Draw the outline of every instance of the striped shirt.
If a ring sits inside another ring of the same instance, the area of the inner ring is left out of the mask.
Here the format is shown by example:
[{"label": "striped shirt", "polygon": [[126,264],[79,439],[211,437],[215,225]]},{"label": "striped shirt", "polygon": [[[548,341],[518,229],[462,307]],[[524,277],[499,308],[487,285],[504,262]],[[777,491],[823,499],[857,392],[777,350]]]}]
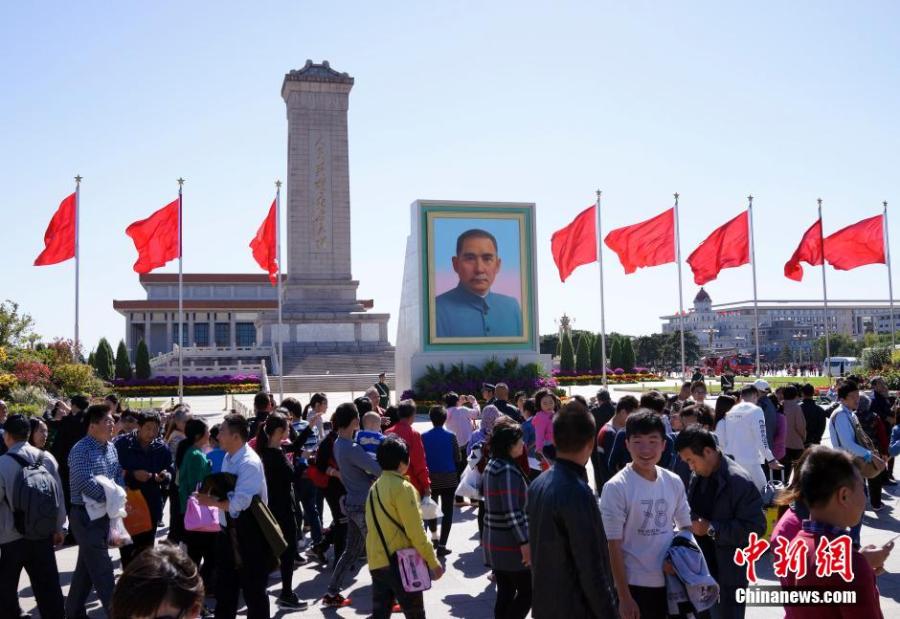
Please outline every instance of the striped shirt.
[{"label": "striped shirt", "polygon": [[124,487],[123,471],[119,463],[117,451],[112,441],[101,443],[88,434],[74,445],[68,457],[70,494],[72,505],[85,505],[83,495],[99,502],[105,502],[106,498],[103,488],[93,479],[100,474]]}]

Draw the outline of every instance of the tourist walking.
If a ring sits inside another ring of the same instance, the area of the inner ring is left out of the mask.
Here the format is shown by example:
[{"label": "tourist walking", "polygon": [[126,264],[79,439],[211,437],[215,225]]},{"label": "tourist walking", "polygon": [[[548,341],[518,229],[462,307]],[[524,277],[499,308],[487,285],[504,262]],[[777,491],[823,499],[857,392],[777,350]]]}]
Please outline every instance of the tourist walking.
[{"label": "tourist walking", "polygon": [[[794,490],[785,500],[792,501],[799,499],[809,508],[809,518],[802,521],[801,530],[794,539],[802,540],[805,550],[802,560],[805,565],[814,566],[821,563],[822,537],[828,542],[846,534],[846,529],[861,521],[865,508],[864,481],[846,450],[837,450],[822,446],[812,446],[799,472],[800,479]],[[799,588],[817,590],[847,590],[855,592],[854,603],[848,604],[784,606],[786,619],[826,619],[848,617],[883,619],[879,593],[876,582],[876,569],[881,569],[882,565],[872,566],[855,545],[847,559],[853,575],[851,582],[845,582],[839,569],[829,570],[824,576],[819,569],[808,569],[800,576],[796,570],[788,570],[786,576],[781,578],[781,586],[786,589]],[[841,402],[846,402],[848,393],[844,392]],[[893,540],[887,546],[893,548]]]},{"label": "tourist walking", "polygon": [[533,577],[532,616],[536,619],[617,617],[616,600],[612,582],[606,538],[596,498],[588,483],[586,466],[594,449],[597,431],[591,413],[579,402],[568,402],[554,418],[554,437],[557,451],[554,466],[539,475],[528,488],[527,510]]},{"label": "tourist walking", "polygon": [[414,400],[402,400],[398,406],[398,413],[399,421],[389,429],[387,433],[396,435],[405,441],[409,450],[410,460],[407,473],[411,482],[422,497],[431,495],[431,483],[421,436],[419,432],[412,427],[415,420],[416,406]]},{"label": "tourist walking", "polygon": [[69,525],[78,546],[78,556],[65,606],[66,616],[73,617],[86,616],[85,605],[92,587],[96,593],[106,613],[110,614],[110,602],[114,587],[113,568],[108,549],[110,518],[105,514],[93,520],[89,515],[85,503],[87,498],[102,504],[108,500],[104,488],[96,479],[99,475],[114,483],[124,487],[124,480],[116,449],[111,442],[115,422],[107,404],[90,405],[85,413],[88,433],[72,447],[69,458],[71,509],[69,513]]},{"label": "tourist walking", "polygon": [[287,454],[282,446],[289,434],[288,417],[277,410],[268,415],[258,427],[255,448],[263,465],[267,489],[272,488],[267,503],[281,530],[287,545],[279,558],[281,581],[281,591],[276,601],[278,607],[295,610],[306,610],[307,602],[299,600],[293,589],[293,575],[297,553],[297,535],[295,499],[293,489],[294,472],[289,463]]},{"label": "tourist walking", "polygon": [[485,514],[482,544],[486,564],[493,569],[497,587],[494,615],[496,619],[524,619],[528,614],[532,602],[531,561],[526,510],[528,484],[525,476],[515,461],[524,452],[524,443],[520,426],[511,420],[503,418],[496,424],[490,439],[490,459],[484,472],[483,485],[485,500]]},{"label": "tourist walking", "polygon": [[[67,513],[71,513],[71,487],[68,461],[70,453],[75,444],[85,436],[87,428],[87,424],[85,420],[85,413],[89,406],[89,400],[84,395],[74,395],[70,401],[70,413],[59,420],[54,439],[49,449],[59,465],[59,472],[63,484]],[[69,537],[73,534],[70,525]]]},{"label": "tourist walking", "polygon": [[354,436],[360,425],[359,415],[356,406],[351,403],[345,403],[338,406],[332,418],[332,422],[337,432],[334,448],[334,455],[341,473],[341,480],[346,490],[344,505],[347,521],[347,535],[343,553],[337,558],[327,591],[321,602],[326,607],[342,607],[350,604],[350,600],[340,594],[344,581],[356,562],[364,554],[367,534],[365,511],[365,505],[369,490],[375,478],[381,474],[382,469],[376,461],[362,446],[354,441]]},{"label": "tourist walking", "polygon": [[447,547],[453,518],[454,494],[459,481],[457,472],[461,458],[461,454],[455,434],[444,428],[447,417],[447,410],[442,406],[437,405],[430,408],[429,415],[433,428],[423,433],[422,437],[431,484],[431,498],[440,503],[442,512],[440,537],[437,533],[437,518],[426,521],[438,556],[445,556],[451,552]]},{"label": "tourist walking", "polygon": [[[840,403],[838,409],[833,412],[830,418],[829,432],[832,444],[836,448],[848,452],[852,458],[859,458],[865,463],[874,463],[877,468],[884,469],[885,463],[874,450],[863,444],[866,440],[865,434],[855,414],[860,398],[859,388],[855,382],[847,380],[837,389],[837,397]],[[854,543],[859,547],[862,524],[862,515],[851,528],[850,535]],[[865,493],[865,482],[862,489]]]},{"label": "tourist walking", "polygon": [[174,469],[172,465],[172,457],[167,445],[159,438],[160,420],[156,413],[150,412],[141,414],[136,432],[124,436],[115,443],[119,462],[124,472],[125,484],[127,488],[140,491],[148,507],[151,523],[151,530],[132,536],[132,544],[120,548],[121,560],[124,568],[139,553],[154,544],[157,528],[162,518],[164,489],[172,481]]},{"label": "tourist walking", "polygon": [[[779,470],[783,468],[777,461],[770,448],[767,437],[767,425],[763,411],[757,404],[760,394],[755,385],[745,385],[740,392],[741,402],[733,406],[716,426],[715,431],[722,451],[738,463],[750,474],[760,492],[765,487],[767,480],[760,465],[767,464],[772,470]],[[773,424],[778,422],[773,418]]]},{"label": "tourist walking", "polygon": [[536,453],[544,455],[544,445],[552,447],[553,443],[553,417],[560,407],[560,401],[553,391],[549,389],[541,389],[535,395],[535,403],[537,412],[532,423],[535,430],[535,449]]},{"label": "tourist walking", "polygon": [[[619,614],[625,618],[664,619],[668,616],[664,562],[677,530],[688,530],[691,526],[691,517],[683,483],[677,475],[657,465],[665,445],[666,431],[660,415],[648,410],[641,410],[628,417],[625,428],[626,444],[632,461],[606,483],[601,499],[603,527],[608,538],[610,560],[619,600]],[[652,519],[648,521],[647,505],[652,506]]]},{"label": "tourist walking", "polygon": [[422,619],[426,616],[422,592],[409,592],[405,591],[397,570],[390,565],[397,550],[411,547],[418,551],[428,567],[433,580],[439,580],[444,572],[424,532],[419,504],[420,496],[415,487],[406,477],[410,461],[410,454],[405,441],[396,436],[388,436],[378,449],[376,459],[383,472],[370,490],[366,505],[366,552],[372,579],[373,619],[389,619],[395,599],[407,619]]},{"label": "tourist walking", "polygon": [[712,433],[698,425],[681,430],[675,441],[675,448],[681,458],[689,465],[692,472],[687,488],[687,497],[692,519],[691,529],[706,560],[709,571],[720,587],[718,616],[722,619],[744,619],[746,604],[736,602],[736,589],[747,587],[746,569],[734,563],[735,551],[747,547],[751,532],[762,537],[767,529],[760,493],[748,472],[720,451]]},{"label": "tourist walking", "polygon": [[[66,515],[62,484],[55,458],[49,453],[31,445],[26,441],[31,430],[28,419],[21,415],[11,415],[3,423],[3,441],[6,452],[0,458],[0,608],[9,613],[21,614],[17,592],[22,569],[27,573],[41,617],[51,618],[64,616],[64,604],[54,547],[63,544]],[[25,467],[30,467],[29,476],[35,483],[25,484]],[[46,512],[42,510],[35,514],[32,507],[46,506]],[[28,504],[19,504],[20,499]],[[16,511],[22,516],[16,518]]]},{"label": "tourist walking", "polygon": [[812,384],[807,383],[802,386],[801,391],[802,396],[801,407],[805,419],[806,427],[806,438],[804,447],[816,444],[820,444],[826,427],[827,419],[827,415],[824,409],[815,401],[815,389]]},{"label": "tourist walking", "polygon": [[237,615],[239,594],[243,593],[248,619],[270,619],[270,610],[266,590],[269,571],[274,567],[268,547],[249,509],[255,497],[268,505],[268,495],[263,465],[258,455],[247,444],[249,437],[248,421],[241,414],[230,414],[225,416],[220,428],[219,438],[220,444],[227,454],[223,463],[223,472],[236,475],[235,487],[226,500],[210,494],[197,494],[200,504],[218,508],[223,529],[218,535],[216,550],[216,619],[234,619]]},{"label": "tourist walking", "polygon": [[[176,454],[175,465],[178,471],[179,487],[179,516],[183,521],[189,497],[197,491],[207,477],[214,471],[205,449],[209,443],[210,433],[205,422],[200,419],[190,419],[185,426],[186,438],[180,443]],[[214,592],[216,536],[215,532],[185,531],[184,537],[188,554],[200,570],[205,589],[210,592]]]},{"label": "tourist walking", "polygon": [[782,463],[788,471],[792,470],[793,464],[799,457],[805,448],[807,431],[805,416],[802,409],[799,389],[793,385],[789,385],[784,388],[783,394],[784,398],[783,409],[787,428],[785,440],[786,451]]}]

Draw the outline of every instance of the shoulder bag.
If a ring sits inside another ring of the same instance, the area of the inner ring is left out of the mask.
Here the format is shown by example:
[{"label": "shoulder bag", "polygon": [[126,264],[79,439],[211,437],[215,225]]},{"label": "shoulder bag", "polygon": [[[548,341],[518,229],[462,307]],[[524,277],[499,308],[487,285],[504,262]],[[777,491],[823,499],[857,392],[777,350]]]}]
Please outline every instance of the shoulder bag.
[{"label": "shoulder bag", "polygon": [[377,500],[383,514],[401,531],[405,533],[405,528],[388,513],[380,499],[377,488],[373,486],[372,490],[369,495],[369,506],[372,511],[372,517],[390,565],[390,568],[399,579],[405,591],[409,593],[421,592],[431,588],[431,576],[425,561],[415,548],[405,548],[397,550],[394,554],[390,554],[373,502],[373,495]]}]

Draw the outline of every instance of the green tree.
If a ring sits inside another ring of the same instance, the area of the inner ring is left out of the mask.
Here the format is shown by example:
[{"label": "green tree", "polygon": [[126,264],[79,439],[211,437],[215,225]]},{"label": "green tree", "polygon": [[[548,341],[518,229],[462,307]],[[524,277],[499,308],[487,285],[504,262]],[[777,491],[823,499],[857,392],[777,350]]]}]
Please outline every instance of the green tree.
[{"label": "green tree", "polygon": [[792,353],[790,348],[786,342],[782,347],[776,360],[780,363],[790,363],[792,360]]},{"label": "green tree", "polygon": [[29,339],[33,326],[33,320],[30,314],[19,313],[19,304],[10,300],[6,300],[0,306],[0,347],[14,347]]},{"label": "green tree", "polygon": [[132,378],[132,368],[127,349],[123,340],[120,340],[117,348],[115,360],[115,378],[128,380]]},{"label": "green tree", "polygon": [[609,362],[609,367],[613,370],[622,368],[622,355],[621,338],[613,333],[611,336],[612,343],[610,347]]},{"label": "green tree", "polygon": [[590,351],[591,347],[590,336],[583,332],[579,337],[575,353],[575,369],[580,372],[586,372],[590,370],[591,366],[591,362]]},{"label": "green tree", "polygon": [[[860,356],[863,342],[858,342],[849,335],[842,333],[830,333],[829,343],[830,353],[832,357],[839,356],[845,356],[856,357]],[[816,339],[813,345],[813,351],[816,361],[824,361],[825,357],[825,338],[823,336]]]},{"label": "green tree", "polygon": [[93,350],[89,353],[87,362],[92,368],[95,367],[95,362],[96,354]]},{"label": "green tree", "polygon": [[[603,352],[602,350],[603,342],[601,338],[602,334],[598,332],[594,337],[592,342],[591,361],[591,369],[597,372],[601,372],[603,369]],[[607,346],[609,343],[607,339]]]},{"label": "green tree", "polygon": [[569,333],[565,333],[562,339],[560,347],[560,370],[565,371],[571,371],[575,369],[575,353],[572,342],[571,336]]},{"label": "green tree", "polygon": [[111,347],[105,338],[101,338],[97,348],[94,361],[95,361],[94,367],[99,378],[108,381],[113,379],[114,375],[114,355]]},{"label": "green tree", "polygon": [[627,372],[632,372],[635,366],[635,352],[633,347],[631,338],[627,337],[621,338],[622,360],[622,368]]},{"label": "green tree", "polygon": [[149,379],[152,374],[149,351],[145,342],[142,338],[139,342],[136,353],[135,361],[135,374],[137,379]]}]

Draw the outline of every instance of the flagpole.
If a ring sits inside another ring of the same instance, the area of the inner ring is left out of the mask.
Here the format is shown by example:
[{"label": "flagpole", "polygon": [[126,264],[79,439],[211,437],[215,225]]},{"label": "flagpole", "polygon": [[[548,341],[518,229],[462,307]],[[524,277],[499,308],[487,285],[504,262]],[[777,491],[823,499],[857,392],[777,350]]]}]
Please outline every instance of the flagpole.
[{"label": "flagpole", "polygon": [[75,268],[75,312],[74,335],[74,354],[80,362],[79,337],[79,293],[80,289],[79,254],[79,228],[80,206],[80,183],[82,178],[79,174],[74,177],[76,182],[75,199],[75,244],[74,248]]},{"label": "flagpole", "polygon": [[276,240],[276,250],[278,294],[278,355],[279,381],[280,401],[284,401],[284,386],[283,382],[284,372],[283,364],[282,297],[281,248],[280,237],[281,233],[280,194],[281,181],[276,179],[276,228],[275,232]]},{"label": "flagpole", "polygon": [[761,376],[760,352],[759,341],[759,321],[758,308],[757,285],[755,250],[755,236],[753,230],[753,195],[748,195],[748,211],[749,217],[750,239],[751,259],[753,283],[754,316],[755,328],[755,352],[756,372],[757,376]]},{"label": "flagpole", "polygon": [[895,347],[895,332],[896,328],[894,320],[894,304],[892,288],[892,268],[890,254],[889,239],[888,222],[887,207],[888,203],[884,200],[883,205],[883,219],[884,241],[885,253],[888,270],[888,277],[890,304],[890,328],[891,336],[892,354]]},{"label": "flagpole", "polygon": [[178,384],[179,404],[183,403],[183,344],[185,340],[184,335],[183,292],[183,255],[182,232],[182,215],[183,207],[182,188],[184,181],[180,176],[177,180],[179,188],[178,193],[179,208],[178,215],[178,233],[179,255],[178,290],[179,333],[178,352],[179,373]]},{"label": "flagpole", "polygon": [[828,309],[828,304],[825,263],[824,225],[822,219],[822,198],[817,199],[820,230],[820,246],[822,253],[822,279],[823,291],[824,317],[826,372],[826,376],[830,379],[831,375],[830,354],[830,321]]},{"label": "flagpole", "polygon": [[676,258],[678,283],[680,330],[681,362],[682,374],[682,380],[685,376],[686,370],[685,347],[684,324],[683,295],[681,258],[680,243],[679,212],[679,193],[675,192],[674,197],[675,201],[674,206],[675,232]]},{"label": "flagpole", "polygon": [[608,387],[607,370],[606,342],[605,321],[605,306],[603,277],[602,246],[602,235],[600,211],[601,207],[601,198],[602,192],[598,189],[596,192],[596,203],[595,207],[596,221],[596,229],[597,237],[596,241],[597,249],[597,258],[599,270],[601,318],[601,340],[602,384],[604,388]]}]

